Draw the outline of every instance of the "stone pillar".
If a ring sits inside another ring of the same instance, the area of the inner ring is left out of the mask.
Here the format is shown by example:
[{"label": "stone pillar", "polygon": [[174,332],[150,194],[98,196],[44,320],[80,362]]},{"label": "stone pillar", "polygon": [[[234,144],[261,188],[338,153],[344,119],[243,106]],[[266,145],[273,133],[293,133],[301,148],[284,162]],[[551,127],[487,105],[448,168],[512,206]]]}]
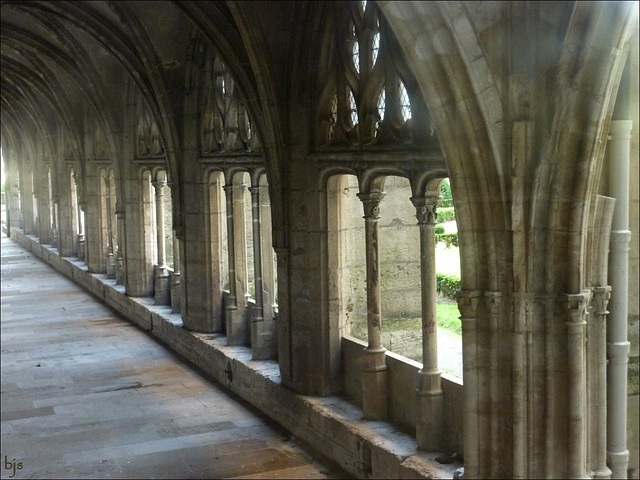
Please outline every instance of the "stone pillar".
[{"label": "stone pillar", "polygon": [[86,207],[84,203],[78,202],[78,226],[77,245],[78,259],[82,260],[86,262],[85,234],[84,226],[84,222],[85,218],[84,215],[84,211]]},{"label": "stone pillar", "polygon": [[180,307],[181,293],[180,266],[180,245],[174,229],[172,238],[173,242],[174,265],[173,271],[170,275],[171,283],[171,299],[172,313],[180,313],[181,309]]},{"label": "stone pillar", "polygon": [[363,386],[363,408],[365,417],[371,419],[382,419],[387,416],[388,402],[387,370],[385,349],[381,343],[381,305],[380,282],[379,243],[379,206],[384,194],[378,191],[367,193],[359,193],[358,196],[363,203],[365,224],[367,303],[367,317],[368,345],[365,350],[362,378]]},{"label": "stone pillar", "polygon": [[236,290],[235,257],[234,225],[233,210],[233,186],[227,178],[223,188],[225,193],[226,207],[227,233],[228,272],[229,288],[229,293],[226,297],[225,302],[225,317],[227,337],[228,344],[230,344],[230,332],[236,332],[237,303]]},{"label": "stone pillar", "polygon": [[464,478],[477,478],[479,470],[479,426],[478,421],[479,415],[478,400],[479,396],[478,361],[478,334],[477,315],[481,292],[477,290],[460,290],[457,296],[458,306],[461,313],[463,349],[463,380],[464,402],[463,424]]},{"label": "stone pillar", "polygon": [[252,204],[253,245],[255,285],[255,310],[252,316],[251,331],[252,359],[260,360],[273,358],[276,353],[276,337],[275,326],[272,320],[273,314],[272,300],[273,296],[273,288],[266,286],[273,282],[273,267],[269,268],[268,262],[273,262],[273,258],[265,249],[264,236],[270,234],[270,230],[266,224],[263,230],[263,222],[270,221],[269,217],[265,219],[262,214],[264,204],[263,197],[266,192],[266,186],[255,185],[250,188]]},{"label": "stone pillar", "polygon": [[116,284],[123,284],[124,282],[124,241],[125,212],[121,204],[116,204],[116,210],[115,212],[117,220],[117,235],[118,245],[115,263],[115,274]]},{"label": "stone pillar", "polygon": [[246,320],[246,295],[247,291],[246,284],[246,249],[244,249],[244,204],[243,193],[244,185],[232,185],[232,181],[226,181],[224,189],[226,197],[227,230],[228,252],[229,294],[226,300],[226,310],[225,314],[227,345],[247,345],[250,340],[250,332]]},{"label": "stone pillar", "polygon": [[34,209],[33,183],[32,170],[32,163],[25,163],[22,169],[21,174],[22,188],[20,192],[21,196],[22,215],[23,223],[23,230],[26,235],[35,235],[36,233]]},{"label": "stone pillar", "polygon": [[107,225],[107,241],[106,264],[106,273],[108,279],[115,279],[115,262],[114,253],[113,236],[112,211],[111,207],[112,203],[111,188],[111,180],[110,176],[105,176],[105,187],[107,195],[106,207]]},{"label": "stone pillar", "polygon": [[611,293],[611,286],[605,285],[592,288],[593,297],[592,304],[592,319],[590,342],[593,342],[591,348],[596,358],[596,370],[594,374],[596,378],[595,387],[595,404],[596,417],[594,423],[596,427],[592,434],[597,437],[592,453],[593,479],[610,479],[612,471],[606,465],[607,456],[606,445],[607,419],[606,410],[607,401],[606,396],[606,378],[607,358],[606,325],[608,312],[607,308]]},{"label": "stone pillar", "polygon": [[51,205],[52,223],[52,231],[51,235],[52,241],[52,246],[59,250],[58,225],[58,198],[53,196]]},{"label": "stone pillar", "polygon": [[[273,309],[277,305],[276,290],[276,281],[274,263],[274,252],[272,240],[272,228],[271,209],[269,193],[269,188],[266,183],[265,185],[260,185],[260,211],[262,258],[263,309],[263,317],[265,322],[273,322],[274,318]],[[275,323],[273,326],[273,334],[275,339],[276,333]],[[274,347],[274,356],[276,353],[276,348]]]},{"label": "stone pillar", "polygon": [[166,264],[164,212],[164,205],[163,198],[166,181],[159,175],[152,184],[155,191],[156,229],[157,239],[157,262],[155,270],[155,284],[154,297],[156,305],[171,305],[170,295],[169,274]]},{"label": "stone pillar", "polygon": [[630,133],[633,121],[625,120],[613,120],[611,124],[610,133],[611,139],[609,192],[616,200],[611,232],[609,266],[609,283],[612,289],[609,307],[610,313],[607,328],[607,355],[609,362],[607,373],[607,455],[613,478],[627,478],[627,466],[629,462],[629,452],[627,448],[627,372],[630,344],[627,337],[628,329],[628,269],[629,247],[631,236],[629,229],[629,161]]},{"label": "stone pillar", "polygon": [[50,198],[50,192],[48,182],[48,176],[46,172],[36,172],[37,184],[40,187],[36,190],[37,194],[38,214],[38,235],[40,244],[51,245],[52,241],[51,215]]},{"label": "stone pillar", "polygon": [[491,478],[499,478],[501,466],[500,463],[501,456],[500,441],[501,434],[499,421],[500,415],[500,403],[501,405],[499,386],[500,375],[499,364],[499,326],[500,310],[502,295],[501,291],[485,291],[484,294],[487,310],[489,323],[490,344],[489,361],[490,383],[489,388],[490,396],[490,433],[491,443],[490,447],[491,457],[491,462],[490,466]]},{"label": "stone pillar", "polygon": [[568,395],[568,429],[567,474],[569,478],[589,478],[586,472],[586,434],[585,404],[586,384],[585,352],[586,311],[591,299],[591,291],[587,291],[576,294],[565,294],[564,299],[564,305],[567,311],[567,319],[565,323],[567,327],[567,356],[568,360],[567,371]]},{"label": "stone pillar", "polygon": [[412,197],[411,200],[416,209],[416,216],[420,230],[421,272],[422,336],[422,359],[423,367],[418,373],[416,436],[418,447],[423,450],[432,451],[442,448],[444,433],[444,399],[441,384],[441,371],[438,366],[437,337],[437,303],[435,253],[435,227],[437,214],[436,209],[441,199],[440,195],[430,195],[426,197]]}]

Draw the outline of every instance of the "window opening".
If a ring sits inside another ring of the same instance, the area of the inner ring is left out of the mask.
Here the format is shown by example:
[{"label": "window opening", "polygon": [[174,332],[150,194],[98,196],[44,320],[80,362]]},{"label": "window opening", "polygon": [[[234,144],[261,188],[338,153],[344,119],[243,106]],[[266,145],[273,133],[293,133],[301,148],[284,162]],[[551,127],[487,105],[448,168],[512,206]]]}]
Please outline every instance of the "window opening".
[{"label": "window opening", "polygon": [[[359,42],[356,36],[356,39],[353,44],[352,51],[353,61],[355,69],[357,73],[360,73],[359,52]],[[355,25],[354,27],[354,36],[355,34]]]},{"label": "window opening", "polygon": [[355,126],[358,122],[358,115],[357,106],[353,94],[350,90],[349,93],[349,103],[350,115],[352,126]]},{"label": "window opening", "polygon": [[405,122],[411,118],[411,106],[409,100],[408,94],[405,86],[401,80],[399,86],[399,93],[401,112],[402,118]]},{"label": "window opening", "polygon": [[379,51],[380,37],[380,33],[376,32],[373,37],[372,48],[372,65],[374,66],[377,60]]}]

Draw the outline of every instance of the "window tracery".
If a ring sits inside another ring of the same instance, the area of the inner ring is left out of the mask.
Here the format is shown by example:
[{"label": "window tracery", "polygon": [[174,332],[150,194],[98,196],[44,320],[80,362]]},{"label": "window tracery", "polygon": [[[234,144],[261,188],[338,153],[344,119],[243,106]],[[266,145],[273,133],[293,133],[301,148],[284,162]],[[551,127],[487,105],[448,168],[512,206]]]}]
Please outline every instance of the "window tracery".
[{"label": "window tracery", "polygon": [[397,144],[408,145],[427,144],[436,140],[426,107],[417,91],[417,84],[404,59],[397,41],[375,5],[360,1],[345,3],[329,12],[333,21],[327,22],[321,47],[317,84],[316,145],[320,147],[380,146]]},{"label": "window tracery", "polygon": [[227,153],[252,152],[259,150],[260,146],[255,130],[252,126],[249,114],[230,74],[221,60],[208,50],[206,53],[204,73],[205,77],[203,84],[203,106],[200,117],[200,136],[201,152],[203,156]]},{"label": "window tracery", "polygon": [[164,148],[162,145],[158,127],[141,93],[139,93],[137,98],[136,105],[137,109],[136,116],[137,120],[136,125],[136,153],[138,158],[144,158],[164,156]]}]

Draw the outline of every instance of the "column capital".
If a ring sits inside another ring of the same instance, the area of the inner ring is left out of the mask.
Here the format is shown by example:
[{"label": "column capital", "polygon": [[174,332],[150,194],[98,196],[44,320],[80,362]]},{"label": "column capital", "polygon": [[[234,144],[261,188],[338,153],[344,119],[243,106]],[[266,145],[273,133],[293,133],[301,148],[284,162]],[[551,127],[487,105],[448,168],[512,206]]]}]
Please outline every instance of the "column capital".
[{"label": "column capital", "polygon": [[162,196],[163,194],[163,189],[166,184],[166,182],[162,180],[155,180],[151,182],[151,183],[155,190],[155,195],[158,196]]},{"label": "column capital", "polygon": [[222,187],[226,194],[232,193],[233,189],[233,185],[229,184],[226,184]]},{"label": "column capital", "polygon": [[456,297],[461,314],[461,318],[466,319],[475,319],[477,316],[477,308],[482,296],[482,292],[479,290],[458,290]]},{"label": "column capital", "polygon": [[570,294],[565,294],[561,295],[560,300],[562,302],[563,306],[567,312],[568,317],[565,323],[568,326],[578,325],[578,326],[586,324],[586,312],[592,298],[592,294],[590,290],[586,290],[580,293]]},{"label": "column capital", "polygon": [[262,186],[257,185],[255,186],[251,186],[248,188],[251,194],[254,195],[258,195],[260,191],[261,187]]},{"label": "column capital", "polygon": [[593,314],[598,315],[607,315],[609,312],[607,308],[611,295],[612,287],[608,285],[598,286],[591,288],[593,295],[591,305],[591,310]]},{"label": "column capital", "polygon": [[410,199],[416,209],[416,216],[419,225],[425,225],[423,224],[434,225],[437,223],[437,208],[442,200],[442,196],[435,194],[428,194],[421,197],[411,197]]},{"label": "column capital", "polygon": [[185,229],[184,225],[175,225],[174,224],[173,229],[177,238],[182,241],[184,240]]},{"label": "column capital", "polygon": [[363,193],[357,193],[358,198],[362,201],[364,208],[364,213],[365,213],[363,218],[368,219],[379,219],[379,206],[385,194],[379,191],[373,191],[375,192]]}]

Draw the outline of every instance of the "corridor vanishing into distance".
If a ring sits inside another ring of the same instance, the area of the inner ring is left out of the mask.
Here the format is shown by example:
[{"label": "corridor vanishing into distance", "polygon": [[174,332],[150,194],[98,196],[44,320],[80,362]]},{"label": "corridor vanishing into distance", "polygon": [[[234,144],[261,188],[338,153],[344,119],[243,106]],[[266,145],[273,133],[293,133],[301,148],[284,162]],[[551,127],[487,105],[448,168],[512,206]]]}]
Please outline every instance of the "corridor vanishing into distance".
[{"label": "corridor vanishing into distance", "polygon": [[312,458],[291,435],[218,385],[208,380],[140,329],[116,315],[109,308],[3,235],[1,265],[2,325],[2,460],[22,462],[22,470],[1,469],[4,478],[62,478],[343,478],[347,475]]}]

